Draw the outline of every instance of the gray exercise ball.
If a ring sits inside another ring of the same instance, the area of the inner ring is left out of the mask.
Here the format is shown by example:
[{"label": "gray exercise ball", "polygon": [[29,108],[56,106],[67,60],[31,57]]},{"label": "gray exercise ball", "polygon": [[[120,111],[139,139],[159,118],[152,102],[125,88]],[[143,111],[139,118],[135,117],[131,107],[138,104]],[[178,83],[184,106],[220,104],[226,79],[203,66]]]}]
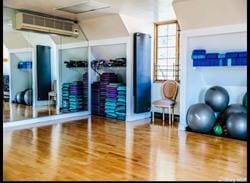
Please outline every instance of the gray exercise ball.
[{"label": "gray exercise ball", "polygon": [[23,91],[19,92],[16,94],[16,102],[19,104],[24,104],[24,96],[25,92]]},{"label": "gray exercise ball", "polygon": [[226,125],[228,132],[229,136],[234,137],[232,138],[242,139],[246,139],[247,137],[247,114],[245,113],[234,113],[229,115],[226,121]]},{"label": "gray exercise ball", "polygon": [[32,89],[29,89],[28,91],[27,89],[24,95],[24,100],[26,105],[32,105],[33,99],[33,94]]},{"label": "gray exercise ball", "polygon": [[243,105],[239,104],[231,104],[231,106],[230,104],[222,114],[221,117],[223,123],[226,123],[226,121],[230,114],[237,113],[247,113],[247,110]]},{"label": "gray exercise ball", "polygon": [[222,87],[218,86],[214,86],[210,88],[209,88],[206,93],[205,96],[205,103],[211,107],[215,112],[220,112],[224,111],[227,107],[229,103],[229,95],[227,91],[227,90]]},{"label": "gray exercise ball", "polygon": [[206,104],[200,103],[192,105],[191,105],[188,110],[186,118],[188,125],[192,130],[197,132],[208,133],[213,127],[215,123],[216,119],[214,112],[210,106]]}]

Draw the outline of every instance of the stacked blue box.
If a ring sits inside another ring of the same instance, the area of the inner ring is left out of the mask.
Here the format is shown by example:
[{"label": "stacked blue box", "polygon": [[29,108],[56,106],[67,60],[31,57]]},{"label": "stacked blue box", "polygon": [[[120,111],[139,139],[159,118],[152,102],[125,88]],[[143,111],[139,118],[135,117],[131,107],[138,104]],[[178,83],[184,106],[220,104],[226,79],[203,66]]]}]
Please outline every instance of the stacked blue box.
[{"label": "stacked blue box", "polygon": [[117,119],[121,120],[125,120],[126,118],[126,86],[124,85],[120,85],[122,86],[118,86],[117,91],[118,91],[117,102],[117,106],[116,111]]}]

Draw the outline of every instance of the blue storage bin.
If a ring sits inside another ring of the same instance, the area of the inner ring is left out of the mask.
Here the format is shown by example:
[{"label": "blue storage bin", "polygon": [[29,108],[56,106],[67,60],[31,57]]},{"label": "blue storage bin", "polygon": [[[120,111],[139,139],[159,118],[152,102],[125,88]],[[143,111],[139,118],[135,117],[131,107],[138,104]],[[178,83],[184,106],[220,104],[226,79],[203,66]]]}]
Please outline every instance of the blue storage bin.
[{"label": "blue storage bin", "polygon": [[210,59],[214,59],[218,58],[218,55],[220,54],[216,53],[207,53],[206,56],[206,58]]},{"label": "blue storage bin", "polygon": [[195,49],[194,51],[193,49],[192,55],[205,55],[206,54],[206,50],[204,49]]},{"label": "blue storage bin", "polygon": [[238,52],[238,55],[241,59],[242,57],[245,58],[247,57],[247,52],[245,51],[241,52]]},{"label": "blue storage bin", "polygon": [[237,58],[239,54],[237,53],[239,52],[227,52],[226,54],[226,58]]}]

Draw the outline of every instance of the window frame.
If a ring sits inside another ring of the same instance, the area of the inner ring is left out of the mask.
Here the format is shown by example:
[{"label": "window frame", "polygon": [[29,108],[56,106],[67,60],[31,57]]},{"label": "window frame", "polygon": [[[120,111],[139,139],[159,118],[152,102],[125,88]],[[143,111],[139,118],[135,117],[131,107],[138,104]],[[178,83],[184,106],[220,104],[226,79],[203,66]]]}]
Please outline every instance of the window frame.
[{"label": "window frame", "polygon": [[[179,54],[180,36],[179,31],[180,33],[180,28],[177,20],[169,20],[171,21],[167,21],[155,22],[154,25],[154,54],[153,71],[153,82],[156,83],[158,82],[161,83],[167,80],[161,80],[157,79],[157,71],[158,53],[158,26],[164,25],[175,24],[176,24],[176,47],[175,45],[176,49],[175,63],[179,65]],[[175,78],[175,80],[179,82],[180,81]]]}]

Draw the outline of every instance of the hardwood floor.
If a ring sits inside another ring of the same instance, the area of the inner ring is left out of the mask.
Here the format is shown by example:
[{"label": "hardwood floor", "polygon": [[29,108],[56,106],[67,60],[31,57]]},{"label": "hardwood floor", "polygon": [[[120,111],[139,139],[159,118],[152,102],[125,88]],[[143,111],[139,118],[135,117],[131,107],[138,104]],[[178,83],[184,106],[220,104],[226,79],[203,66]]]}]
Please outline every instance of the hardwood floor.
[{"label": "hardwood floor", "polygon": [[9,132],[4,133],[3,175],[5,180],[221,180],[226,180],[230,181],[235,180],[246,180],[247,168],[247,142],[205,135],[189,132],[179,131],[176,126],[161,126],[158,120],[154,124],[144,124],[133,127],[132,124],[93,116],[88,120],[73,121],[68,123]]},{"label": "hardwood floor", "polygon": [[53,106],[52,105],[48,107],[49,106],[36,107],[33,112],[33,108],[34,107],[21,104],[16,104],[9,102],[3,102],[3,122],[8,122],[17,121],[21,120],[34,118],[39,117],[54,115],[56,115],[56,108]]}]

